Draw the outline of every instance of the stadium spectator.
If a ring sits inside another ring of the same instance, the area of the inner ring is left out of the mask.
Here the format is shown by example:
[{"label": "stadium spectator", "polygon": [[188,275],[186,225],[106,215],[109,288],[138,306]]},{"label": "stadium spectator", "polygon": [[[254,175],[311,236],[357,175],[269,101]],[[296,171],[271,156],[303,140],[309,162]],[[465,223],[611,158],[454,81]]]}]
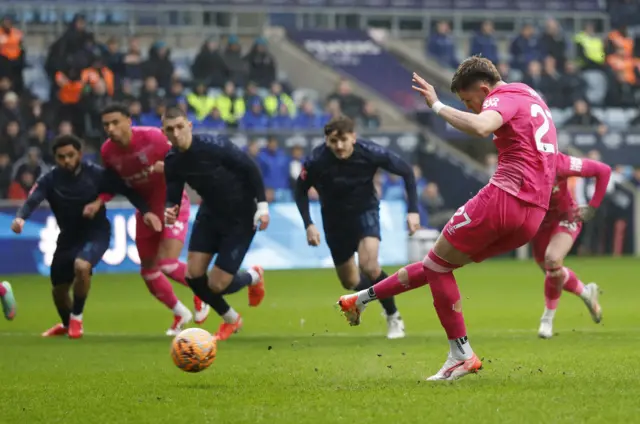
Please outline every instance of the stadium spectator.
[{"label": "stadium spectator", "polygon": [[442,65],[451,68],[455,68],[458,66],[459,62],[456,56],[454,41],[451,35],[451,31],[449,23],[446,21],[438,21],[434,32],[429,36],[427,46],[427,56],[431,56],[437,60]]},{"label": "stadium spectator", "polygon": [[188,110],[194,112],[197,120],[201,121],[207,116],[216,105],[216,99],[208,94],[207,84],[202,81],[195,84],[195,88],[186,98],[188,106]]},{"label": "stadium spectator", "polygon": [[133,37],[128,40],[128,49],[123,58],[124,66],[124,77],[132,81],[141,81],[144,79],[142,65],[143,64],[141,47],[137,38]]},{"label": "stadium spectator", "polygon": [[264,102],[263,98],[259,95],[259,89],[258,85],[254,82],[250,81],[245,88],[243,97],[246,104],[252,104],[257,101],[261,103],[264,109]]},{"label": "stadium spectator", "polygon": [[133,126],[142,126],[142,121],[141,117],[142,115],[142,108],[141,104],[139,100],[135,99],[129,103],[128,110],[131,117],[132,122]]},{"label": "stadium spectator", "polygon": [[269,117],[264,111],[262,105],[259,101],[254,101],[254,103],[249,105],[249,109],[240,119],[239,127],[243,130],[264,130],[270,127]]},{"label": "stadium spectator", "polygon": [[23,35],[21,31],[14,27],[10,17],[5,16],[0,23],[0,76],[7,76],[13,83],[13,88],[17,93],[21,94],[24,88],[23,73],[26,62],[26,58],[23,43]]},{"label": "stadium spectator", "polygon": [[151,112],[142,114],[140,118],[141,124],[143,126],[158,127],[162,127],[162,117],[167,109],[166,105],[163,101],[158,103],[155,110]]},{"label": "stadium spectator", "polygon": [[607,92],[605,100],[605,104],[612,107],[635,107],[637,103],[636,94],[638,91],[637,86],[631,84],[628,79],[629,75],[623,70],[614,70],[613,74],[609,80]]},{"label": "stadium spectator", "polygon": [[562,76],[556,66],[556,59],[552,56],[546,56],[544,59],[544,71],[541,78],[541,91],[544,96],[548,106],[551,107],[562,107],[564,102],[562,88]]},{"label": "stadium spectator", "polygon": [[21,156],[22,156],[26,148],[26,142],[21,132],[22,128],[18,121],[13,120],[8,122],[5,127],[4,132],[1,138],[0,147],[0,153],[5,153],[9,155],[13,163]]},{"label": "stadium spectator", "polygon": [[578,73],[578,69],[574,61],[566,61],[563,75],[562,75],[560,83],[562,92],[562,102],[559,107],[565,108],[573,105],[576,100],[585,98],[587,89],[587,84],[583,77]]},{"label": "stadium spectator", "polygon": [[93,59],[90,67],[83,69],[81,73],[81,79],[85,86],[95,88],[101,81],[104,85],[104,87],[108,96],[113,97],[115,90],[115,80],[114,73],[109,68],[105,66],[103,58],[97,54]]},{"label": "stadium spectator", "polygon": [[12,171],[11,162],[9,155],[0,151],[0,198],[6,198],[11,182],[11,175]]},{"label": "stadium spectator", "polygon": [[535,35],[536,31],[534,26],[531,24],[525,24],[522,28],[520,33],[513,41],[510,47],[511,61],[511,67],[522,72],[526,72],[531,62],[540,60],[539,43]]},{"label": "stadium spectator", "polygon": [[227,40],[227,45],[222,57],[229,74],[229,78],[238,86],[244,86],[247,81],[248,83],[249,66],[242,56],[241,47],[238,37],[234,35],[230,35]]},{"label": "stadium spectator", "polygon": [[281,83],[274,81],[271,85],[269,95],[264,100],[264,111],[270,116],[274,116],[279,113],[281,104],[284,104],[287,108],[291,116],[294,116],[296,112],[296,107],[293,101],[289,95],[283,92],[283,88]]},{"label": "stadium spectator", "polygon": [[157,105],[161,102],[164,96],[164,92],[159,88],[157,79],[153,76],[149,76],[144,80],[144,85],[139,96],[139,98],[142,108],[143,113],[148,113],[156,109]]},{"label": "stadium spectator", "polygon": [[122,80],[126,77],[125,73],[124,54],[120,52],[120,46],[116,37],[110,37],[105,44],[99,46],[100,48],[100,55],[103,61],[104,66],[112,72],[114,77],[114,82],[117,88]]},{"label": "stadium spectator", "polygon": [[514,75],[508,62],[502,62],[498,63],[497,68],[502,78],[505,82],[513,82],[517,79],[515,75]]},{"label": "stadium spectator", "polygon": [[5,76],[1,74],[0,75],[0,99],[3,99],[6,94],[7,93],[11,91],[12,91],[12,81],[9,76]]},{"label": "stadium spectator", "polygon": [[567,42],[562,32],[559,24],[557,20],[551,18],[546,21],[545,30],[541,37],[539,42],[541,55],[546,63],[546,58],[550,56],[555,59],[555,63],[558,69],[564,69],[565,64],[567,57]]},{"label": "stadium spectator", "polygon": [[292,197],[291,195],[289,178],[290,172],[289,168],[290,160],[289,156],[284,149],[280,148],[277,137],[270,137],[265,148],[261,150],[258,156],[258,163],[262,172],[264,180],[266,194],[268,202],[281,201],[290,201]]},{"label": "stadium spectator", "polygon": [[420,202],[425,210],[428,217],[426,224],[427,227],[441,230],[451,217],[454,211],[446,209],[444,200],[440,194],[438,185],[433,182],[428,182],[425,186],[420,197]]},{"label": "stadium spectator", "polygon": [[12,121],[16,121],[23,126],[24,122],[23,115],[19,103],[19,99],[18,95],[14,92],[7,92],[3,98],[2,106],[0,110],[0,129],[6,126],[8,122]]},{"label": "stadium spectator", "polygon": [[218,130],[226,128],[226,123],[221,117],[219,109],[215,106],[211,111],[209,115],[202,120],[202,122],[195,124],[200,128],[211,130]]},{"label": "stadium spectator", "polygon": [[603,40],[595,34],[595,25],[591,22],[587,22],[584,26],[583,31],[577,34],[574,38],[576,49],[576,54],[578,63],[581,69],[585,70],[590,69],[601,69],[605,59],[605,52]]},{"label": "stadium spectator", "polygon": [[38,121],[32,128],[29,134],[28,145],[27,143],[28,148],[37,148],[41,151],[42,159],[47,165],[54,165],[54,159],[51,151],[50,140],[46,124],[42,121]]},{"label": "stadium spectator", "polygon": [[98,79],[92,86],[91,90],[84,94],[82,101],[82,108],[84,112],[85,120],[85,132],[88,137],[95,138],[99,138],[102,132],[101,112],[112,100],[108,92],[108,87],[104,80]]},{"label": "stadium spectator", "polygon": [[219,43],[217,39],[213,38],[208,38],[203,44],[191,67],[193,80],[203,81],[209,87],[222,88],[224,84],[229,78],[229,71],[219,49]]},{"label": "stadium spectator", "polygon": [[10,184],[8,188],[7,194],[7,198],[11,200],[24,200],[27,198],[28,194],[36,180],[35,176],[29,171],[23,171],[19,176],[19,180],[13,180]]},{"label": "stadium spectator", "polygon": [[[353,119],[358,118],[362,113],[364,101],[361,97],[353,93],[349,81],[345,80],[341,80],[338,84],[336,92],[332,93],[328,98],[328,103],[332,100],[337,100],[339,104],[341,113]],[[332,106],[332,113],[337,113],[334,106]]]},{"label": "stadium spectator", "polygon": [[[93,45],[94,35],[86,30],[86,21],[84,15],[76,14],[73,18],[63,35],[59,38],[50,46],[47,58],[45,64],[45,70],[53,83],[57,80],[57,73],[72,66],[82,69],[89,65],[89,48]],[[54,96],[57,89],[52,82],[52,97]]]},{"label": "stadium spectator", "polygon": [[223,93],[218,96],[215,101],[216,106],[218,109],[222,118],[226,123],[228,127],[237,127],[238,121],[245,114],[246,106],[244,99],[237,94],[236,87],[232,81],[228,81],[224,87]]},{"label": "stadium spectator", "polygon": [[63,121],[59,123],[57,135],[71,135],[75,132],[73,126],[73,124],[69,121]]},{"label": "stadium spectator", "polygon": [[244,58],[249,67],[249,80],[256,82],[261,87],[269,87],[276,79],[276,65],[274,59],[267,49],[267,41],[263,36],[256,39],[250,51]]},{"label": "stadium spectator", "polygon": [[574,113],[570,118],[566,120],[564,125],[568,127],[573,126],[585,126],[598,127],[598,131],[601,133],[606,133],[606,127],[597,117],[592,114],[590,110],[589,105],[584,99],[577,99],[574,104]]},{"label": "stadium spectator", "polygon": [[379,116],[376,111],[375,105],[372,101],[368,101],[364,103],[363,110],[361,116],[356,119],[357,123],[361,128],[366,129],[378,129],[381,124],[381,120]]},{"label": "stadium spectator", "polygon": [[249,142],[245,147],[244,149],[247,153],[255,162],[259,164],[258,160],[258,156],[260,152],[261,148],[261,144],[259,140],[254,139],[254,140],[249,141]]},{"label": "stadium spectator", "polygon": [[184,86],[182,82],[178,80],[173,80],[171,86],[170,91],[166,95],[164,99],[165,103],[168,107],[175,107],[173,106],[181,107],[185,107],[189,104],[185,95],[185,91]]},{"label": "stadium spectator", "polygon": [[314,104],[309,100],[303,100],[300,106],[299,112],[296,116],[293,121],[293,128],[298,129],[318,129],[322,127],[322,120],[316,112]]},{"label": "stadium spectator", "polygon": [[154,77],[157,82],[159,88],[162,88],[166,93],[170,90],[172,79],[174,75],[174,66],[170,58],[171,52],[167,45],[164,41],[156,41],[151,47],[149,51],[149,56],[147,60],[142,63],[142,74],[144,78]]},{"label": "stadium spectator", "polygon": [[80,104],[84,87],[80,74],[80,70],[75,67],[70,67],[69,69],[56,72],[56,83],[58,87],[58,98],[59,104],[57,116],[57,123],[66,120],[72,122],[74,127],[82,135],[84,127],[82,105]]},{"label": "stadium spectator", "polygon": [[490,60],[494,63],[499,63],[499,58],[497,45],[494,36],[494,27],[493,22],[489,20],[485,20],[482,24],[480,31],[472,38],[470,52],[469,50],[469,55],[480,55]]},{"label": "stadium spectator", "polygon": [[528,85],[539,93],[539,94],[544,95],[543,91],[544,87],[542,73],[542,68],[541,64],[537,60],[533,60],[527,64],[527,70],[526,74],[522,77],[522,82]]},{"label": "stadium spectator", "polygon": [[292,129],[294,121],[291,115],[290,110],[286,103],[280,103],[278,113],[277,115],[270,117],[269,128],[277,130],[285,130]]},{"label": "stadium spectator", "polygon": [[304,158],[304,151],[301,145],[294,145],[291,150],[291,159],[289,165],[289,188],[291,191],[295,190],[296,181],[302,171]]}]

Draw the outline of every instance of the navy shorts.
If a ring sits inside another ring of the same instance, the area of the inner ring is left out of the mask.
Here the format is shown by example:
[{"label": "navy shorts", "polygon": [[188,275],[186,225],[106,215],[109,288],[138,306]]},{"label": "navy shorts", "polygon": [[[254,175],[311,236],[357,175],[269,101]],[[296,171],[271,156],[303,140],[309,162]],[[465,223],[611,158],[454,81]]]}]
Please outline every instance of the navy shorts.
[{"label": "navy shorts", "polygon": [[323,225],[325,232],[326,241],[330,250],[333,260],[335,266],[342,265],[350,259],[358,249],[359,244],[362,239],[368,237],[373,237],[381,240],[379,211],[377,208],[367,210],[359,214],[353,215],[343,215],[330,220],[323,217]]},{"label": "navy shorts", "polygon": [[68,284],[73,282],[75,274],[74,265],[76,259],[81,259],[90,263],[94,267],[99,263],[110,244],[111,235],[110,226],[102,229],[92,231],[83,237],[75,237],[71,238],[59,237],[56,249],[50,269],[50,277],[53,285]]},{"label": "navy shorts", "polygon": [[245,256],[249,249],[255,234],[253,226],[253,218],[238,219],[231,221],[214,216],[201,207],[194,222],[188,248],[189,252],[197,252],[216,255],[215,265],[229,274],[235,274],[240,268]]}]

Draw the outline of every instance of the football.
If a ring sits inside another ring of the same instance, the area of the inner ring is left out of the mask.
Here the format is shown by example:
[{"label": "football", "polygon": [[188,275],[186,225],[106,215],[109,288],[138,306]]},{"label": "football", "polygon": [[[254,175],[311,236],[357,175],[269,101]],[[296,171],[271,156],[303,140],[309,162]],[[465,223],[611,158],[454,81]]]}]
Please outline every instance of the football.
[{"label": "football", "polygon": [[216,339],[208,332],[200,328],[189,328],[181,332],[173,339],[171,347],[171,356],[175,365],[182,370],[186,372],[196,373],[205,370],[212,364],[216,357],[217,347]]}]

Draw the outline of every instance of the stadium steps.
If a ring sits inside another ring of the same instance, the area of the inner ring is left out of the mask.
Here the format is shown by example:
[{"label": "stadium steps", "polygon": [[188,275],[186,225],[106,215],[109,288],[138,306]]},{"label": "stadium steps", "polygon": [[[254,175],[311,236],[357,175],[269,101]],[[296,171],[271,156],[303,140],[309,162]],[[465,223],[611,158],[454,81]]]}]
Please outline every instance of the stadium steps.
[{"label": "stadium steps", "polygon": [[[487,182],[489,177],[484,168],[480,163],[461,151],[451,146],[431,131],[418,125],[406,117],[403,112],[385,100],[377,93],[355,80],[349,79],[355,94],[375,102],[382,119],[384,130],[420,133],[427,141],[421,148],[424,152],[428,152],[449,163],[453,167],[479,181]],[[294,86],[310,88],[324,95],[328,95],[335,90],[337,83],[346,76],[315,60],[287,38],[284,29],[276,27],[266,29],[265,35],[269,40],[270,50],[281,68],[286,72],[291,82]],[[314,72],[308,72],[311,66]]]}]

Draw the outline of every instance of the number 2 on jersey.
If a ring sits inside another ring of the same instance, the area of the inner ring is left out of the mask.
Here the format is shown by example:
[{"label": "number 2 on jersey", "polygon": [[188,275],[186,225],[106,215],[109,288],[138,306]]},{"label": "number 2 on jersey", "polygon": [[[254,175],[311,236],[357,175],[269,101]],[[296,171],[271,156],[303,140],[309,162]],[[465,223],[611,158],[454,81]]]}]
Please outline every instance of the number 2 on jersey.
[{"label": "number 2 on jersey", "polygon": [[544,143],[543,140],[550,128],[550,124],[549,121],[552,117],[550,111],[543,109],[543,107],[535,103],[531,105],[531,116],[533,117],[542,116],[543,120],[543,124],[539,127],[537,129],[534,135],[536,146],[538,150],[547,153],[551,153],[555,154],[556,152],[554,144],[550,143]]}]

